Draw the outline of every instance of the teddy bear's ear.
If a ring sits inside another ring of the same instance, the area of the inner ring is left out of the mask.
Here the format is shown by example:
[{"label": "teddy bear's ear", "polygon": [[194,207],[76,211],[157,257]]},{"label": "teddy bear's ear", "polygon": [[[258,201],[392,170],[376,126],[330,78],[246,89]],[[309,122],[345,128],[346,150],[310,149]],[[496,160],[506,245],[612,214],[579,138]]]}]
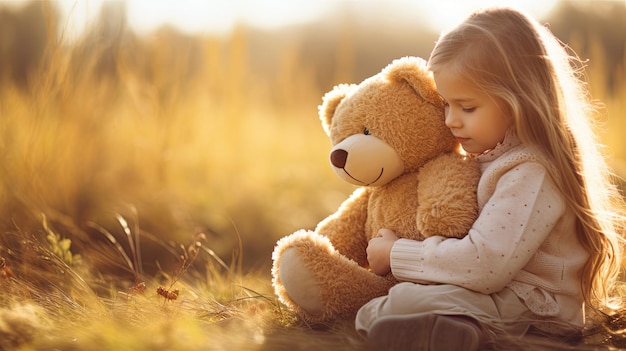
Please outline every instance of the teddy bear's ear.
[{"label": "teddy bear's ear", "polygon": [[319,112],[319,116],[321,120],[323,128],[328,135],[330,135],[330,129],[331,121],[335,113],[337,107],[342,100],[343,100],[350,90],[357,86],[354,84],[340,84],[336,86],[332,90],[325,94],[322,100],[322,104],[318,108]]},{"label": "teddy bear's ear", "polygon": [[404,57],[395,60],[381,71],[389,81],[406,81],[422,98],[431,103],[439,105],[443,101],[438,93],[432,76],[432,72],[428,70],[426,61],[418,57]]}]

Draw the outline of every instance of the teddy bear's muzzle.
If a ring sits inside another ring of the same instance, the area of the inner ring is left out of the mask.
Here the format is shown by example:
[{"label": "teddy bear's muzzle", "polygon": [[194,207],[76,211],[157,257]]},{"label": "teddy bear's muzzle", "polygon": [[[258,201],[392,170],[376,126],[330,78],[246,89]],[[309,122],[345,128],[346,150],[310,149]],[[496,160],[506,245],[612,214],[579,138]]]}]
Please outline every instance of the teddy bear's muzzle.
[{"label": "teddy bear's muzzle", "polygon": [[395,178],[401,175],[404,171],[404,165],[395,149],[381,139],[374,136],[361,134],[356,134],[348,137],[336,145],[331,151],[329,155],[329,161],[333,167],[333,171],[342,179],[350,183],[361,186],[380,186],[388,183]]}]

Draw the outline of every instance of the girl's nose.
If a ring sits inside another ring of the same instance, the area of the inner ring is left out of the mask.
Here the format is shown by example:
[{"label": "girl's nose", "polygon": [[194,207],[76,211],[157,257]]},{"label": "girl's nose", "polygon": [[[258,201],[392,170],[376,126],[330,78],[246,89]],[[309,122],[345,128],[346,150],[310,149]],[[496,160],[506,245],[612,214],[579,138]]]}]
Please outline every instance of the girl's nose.
[{"label": "girl's nose", "polygon": [[447,127],[451,129],[454,128],[459,128],[461,125],[461,121],[456,114],[453,113],[450,108],[446,108],[445,111],[445,123]]}]

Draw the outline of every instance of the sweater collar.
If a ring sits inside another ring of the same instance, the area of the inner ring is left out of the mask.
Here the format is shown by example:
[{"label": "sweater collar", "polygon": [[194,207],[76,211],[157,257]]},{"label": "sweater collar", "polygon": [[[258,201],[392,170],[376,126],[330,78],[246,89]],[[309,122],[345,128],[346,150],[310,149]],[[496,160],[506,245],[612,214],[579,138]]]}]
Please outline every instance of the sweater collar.
[{"label": "sweater collar", "polygon": [[510,128],[506,133],[504,138],[502,142],[498,143],[493,149],[487,150],[481,154],[477,155],[476,157],[479,162],[489,162],[494,160],[501,156],[516,146],[520,145],[521,143],[514,130]]}]

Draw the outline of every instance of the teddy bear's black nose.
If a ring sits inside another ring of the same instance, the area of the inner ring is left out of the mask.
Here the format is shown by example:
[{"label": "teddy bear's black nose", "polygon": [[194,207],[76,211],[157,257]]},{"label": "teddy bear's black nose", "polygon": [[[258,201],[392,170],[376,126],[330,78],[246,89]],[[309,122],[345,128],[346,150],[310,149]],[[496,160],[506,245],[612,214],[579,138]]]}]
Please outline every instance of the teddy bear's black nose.
[{"label": "teddy bear's black nose", "polygon": [[347,156],[348,158],[348,152],[342,149],[338,149],[333,151],[330,155],[330,160],[333,165],[338,168],[344,168],[346,164]]}]

